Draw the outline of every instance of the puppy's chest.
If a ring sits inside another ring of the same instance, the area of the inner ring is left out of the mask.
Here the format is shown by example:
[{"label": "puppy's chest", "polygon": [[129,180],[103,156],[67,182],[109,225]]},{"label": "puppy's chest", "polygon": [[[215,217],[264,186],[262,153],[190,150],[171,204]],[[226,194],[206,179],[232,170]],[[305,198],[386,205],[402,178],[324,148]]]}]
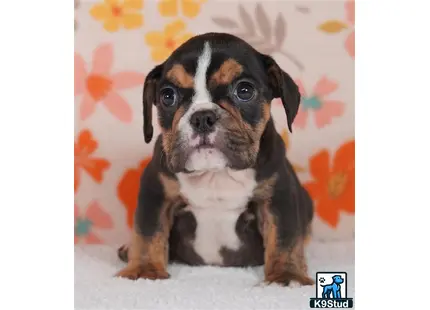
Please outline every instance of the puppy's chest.
[{"label": "puppy's chest", "polygon": [[192,213],[196,222],[196,228],[192,245],[196,253],[208,264],[223,264],[223,259],[219,252],[223,248],[231,250],[237,250],[241,247],[242,243],[237,234],[236,225],[240,215],[244,212],[256,186],[255,175],[255,171],[251,169],[236,171],[226,169],[221,171],[213,172],[208,172],[198,175],[190,175],[182,174],[178,175],[181,194],[187,199],[188,204],[185,210]]},{"label": "puppy's chest", "polygon": [[254,169],[249,169],[237,171],[231,170],[227,168],[223,170],[206,172],[197,175],[180,173],[178,176],[181,194],[188,200],[190,207],[204,209],[209,211],[220,212],[231,210],[244,208],[249,199],[252,195],[253,191],[256,186],[255,173]]}]

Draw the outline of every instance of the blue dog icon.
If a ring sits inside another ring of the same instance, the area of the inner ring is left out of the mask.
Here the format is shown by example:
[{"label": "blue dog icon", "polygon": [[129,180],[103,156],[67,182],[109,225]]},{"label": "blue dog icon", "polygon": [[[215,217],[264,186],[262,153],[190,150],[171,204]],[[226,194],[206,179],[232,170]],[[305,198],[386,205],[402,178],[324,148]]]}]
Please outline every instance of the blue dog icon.
[{"label": "blue dog icon", "polygon": [[333,281],[331,284],[325,285],[320,284],[323,289],[322,298],[329,298],[340,299],[341,297],[341,288],[340,283],[341,285],[344,281],[344,280],[340,275],[336,275],[332,277]]}]

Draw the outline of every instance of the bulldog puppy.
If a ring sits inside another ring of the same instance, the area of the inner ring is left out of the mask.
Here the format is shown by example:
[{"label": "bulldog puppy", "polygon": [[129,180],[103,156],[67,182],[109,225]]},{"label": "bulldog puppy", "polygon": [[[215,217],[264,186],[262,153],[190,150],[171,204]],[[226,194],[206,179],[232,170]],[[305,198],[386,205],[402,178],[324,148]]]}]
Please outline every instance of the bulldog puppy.
[{"label": "bulldog puppy", "polygon": [[192,38],[181,46],[163,63],[158,65],[147,75],[143,91],[144,138],[148,144],[153,136],[153,104],[156,108],[161,133],[156,140],[152,159],[142,175],[131,244],[119,248],[118,255],[128,265],[116,275],[131,279],[168,279],[167,265],[170,260],[192,265],[242,266],[264,265],[265,282],[287,285],[294,281],[302,285],[311,285],[315,283],[308,275],[304,247],[313,216],[313,204],[308,194],[302,186],[286,156],[283,140],[276,130],[271,115],[271,100],[280,97],[286,112],[288,126],[290,131],[300,103],[300,95],[297,86],[289,75],[281,69],[272,57],[260,53],[241,39],[226,33],[207,33]]}]

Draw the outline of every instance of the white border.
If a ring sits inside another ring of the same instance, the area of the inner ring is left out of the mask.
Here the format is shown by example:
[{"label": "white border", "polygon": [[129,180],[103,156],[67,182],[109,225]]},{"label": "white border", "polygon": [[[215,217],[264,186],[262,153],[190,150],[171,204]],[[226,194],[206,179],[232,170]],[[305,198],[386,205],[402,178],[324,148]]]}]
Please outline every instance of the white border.
[{"label": "white border", "polygon": [[429,1],[356,1],[356,194],[356,295],[354,303],[357,309],[412,309],[425,307],[427,297],[429,293],[429,278],[427,268],[429,260],[428,241],[426,232],[430,218],[428,214],[430,205],[429,198],[429,122],[430,113],[429,44]]},{"label": "white border", "polygon": [[1,216],[0,235],[2,248],[0,281],[2,285],[0,309],[73,309],[73,161],[74,121],[73,66],[74,14],[72,1],[3,1],[2,6],[2,16],[0,20],[1,44],[0,54],[1,96],[0,129],[1,143],[0,177],[2,181],[0,195],[2,212]]},{"label": "white border", "polygon": [[[429,110],[429,34],[430,29],[427,2],[403,1],[357,1],[356,8],[356,168],[357,185],[356,284],[355,304],[358,309],[387,309],[394,305],[407,309],[425,305],[429,278],[427,268],[429,260],[427,235],[429,202]],[[1,24],[2,38],[0,65],[2,78],[0,128],[2,147],[0,164],[2,220],[0,236],[3,248],[1,281],[3,285],[0,301],[0,309],[26,308],[64,309],[73,308],[73,231],[72,150],[73,128],[73,5],[71,1],[8,1],[3,3]]]}]

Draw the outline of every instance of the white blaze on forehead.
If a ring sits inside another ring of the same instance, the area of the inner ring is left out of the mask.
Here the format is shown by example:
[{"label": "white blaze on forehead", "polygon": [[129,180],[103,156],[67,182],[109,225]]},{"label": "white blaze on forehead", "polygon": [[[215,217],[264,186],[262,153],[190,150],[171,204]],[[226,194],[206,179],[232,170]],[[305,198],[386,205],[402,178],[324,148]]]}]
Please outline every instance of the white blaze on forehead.
[{"label": "white blaze on forehead", "polygon": [[195,94],[193,98],[193,104],[200,104],[209,103],[212,101],[206,83],[206,73],[211,61],[211,49],[209,43],[205,41],[203,50],[197,61],[197,67],[194,79],[194,86]]},{"label": "white blaze on forehead", "polygon": [[[201,141],[201,137],[195,135],[194,131],[190,123],[190,119],[193,114],[200,110],[216,110],[218,107],[213,102],[207,86],[207,81],[206,77],[208,68],[211,62],[212,51],[209,42],[205,42],[201,53],[197,60],[196,70],[194,78],[194,91],[195,93],[189,108],[179,121],[178,125],[179,133],[183,142],[190,147],[196,147]],[[202,171],[212,169],[218,170],[224,168],[226,165],[226,158],[220,151],[214,150],[197,150],[192,152],[187,160],[186,166],[188,170],[195,171]],[[207,137],[210,143],[214,143],[216,136],[220,131],[216,128],[214,132],[210,133]]]},{"label": "white blaze on forehead", "polygon": [[191,105],[187,111],[182,117],[179,122],[178,128],[183,131],[185,135],[190,135],[192,132],[189,122],[191,115],[195,112],[199,110],[210,109],[214,109],[214,104],[212,103],[212,99],[206,85],[206,73],[211,61],[211,49],[209,43],[205,42],[203,50],[197,60],[196,72],[194,78],[194,89],[195,93],[192,99]]},{"label": "white blaze on forehead", "polygon": [[186,141],[192,146],[200,142],[200,138],[192,138],[193,133],[193,129],[191,128],[190,121],[191,115],[197,111],[201,110],[212,109],[216,109],[216,105],[212,101],[209,91],[207,88],[206,77],[207,71],[211,61],[211,50],[209,42],[205,42],[203,49],[200,55],[197,60],[196,72],[194,78],[194,95],[190,107],[182,117],[179,122],[178,126],[180,133],[182,137]]}]

